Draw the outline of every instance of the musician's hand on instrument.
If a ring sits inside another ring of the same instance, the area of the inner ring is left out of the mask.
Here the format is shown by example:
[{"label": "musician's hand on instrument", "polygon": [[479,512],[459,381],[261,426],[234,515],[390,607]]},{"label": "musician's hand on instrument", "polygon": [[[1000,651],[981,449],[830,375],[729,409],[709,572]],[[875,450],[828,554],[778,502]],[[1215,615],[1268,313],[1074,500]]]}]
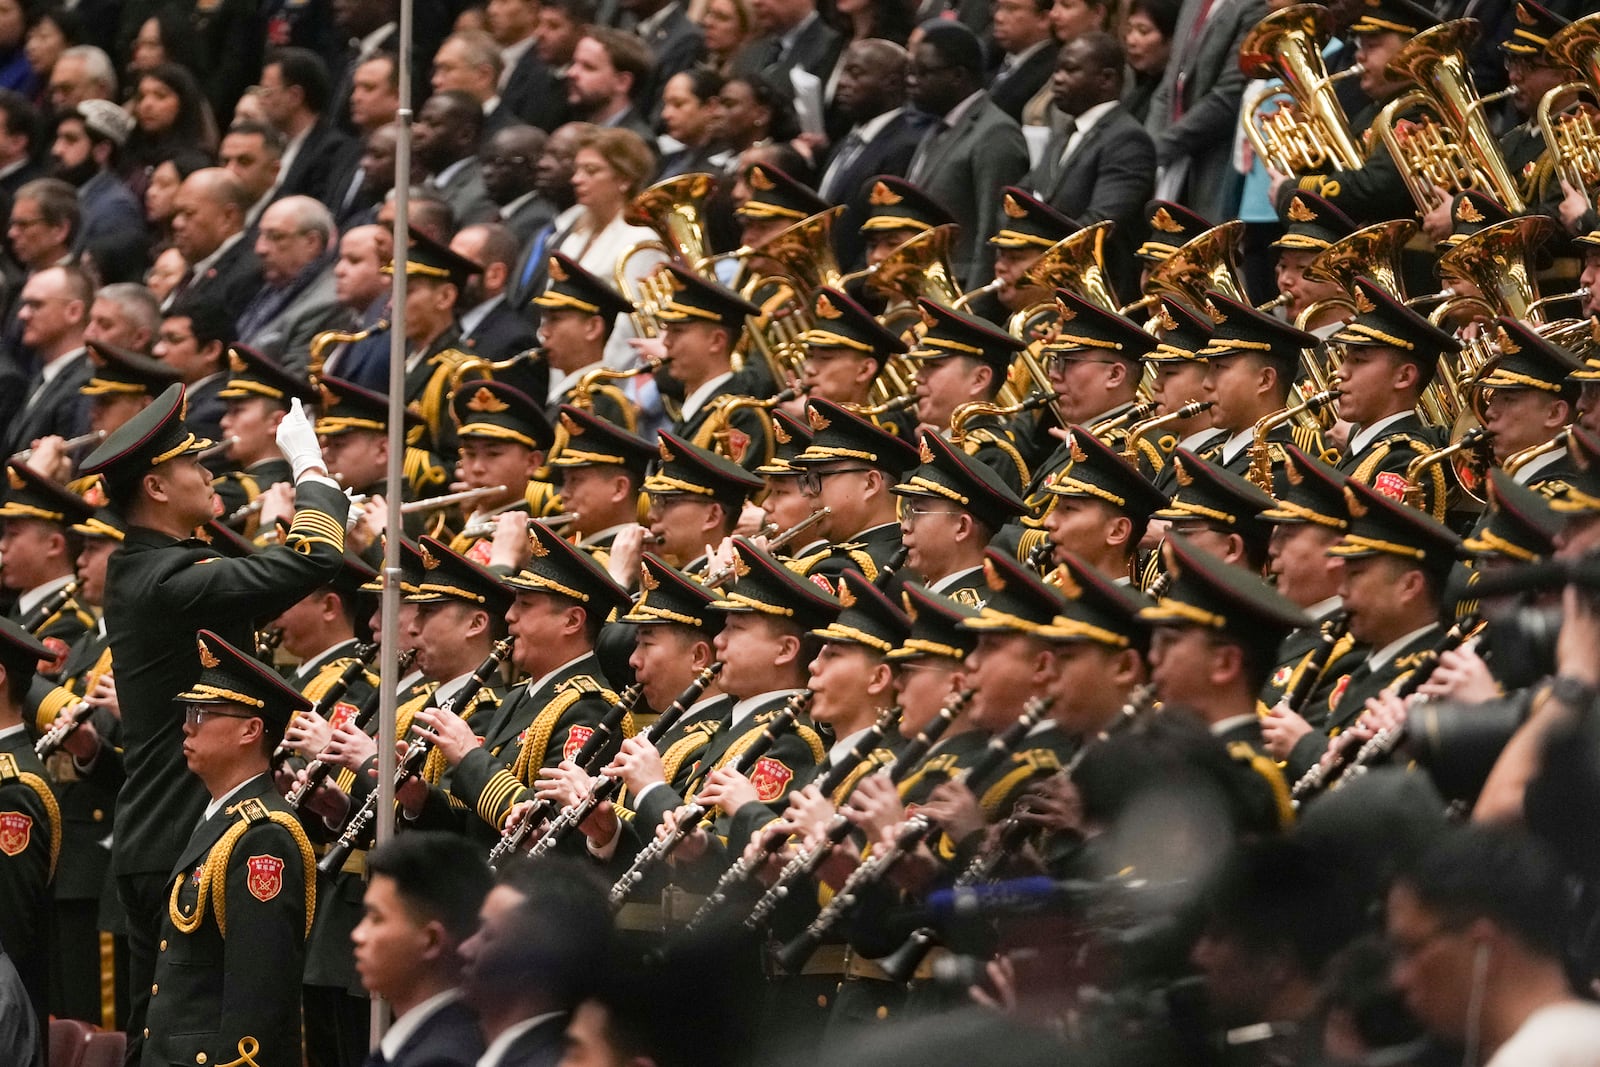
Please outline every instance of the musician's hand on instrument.
[{"label": "musician's hand on instrument", "polygon": [[1051,778],[1019,799],[1014,816],[1018,822],[1050,831],[1083,835],[1086,831],[1081,794],[1075,784],[1068,778],[1063,775]]},{"label": "musician's hand on instrument", "polygon": [[[692,861],[704,855],[709,846],[709,839],[705,831],[697,827],[685,834],[670,856],[673,861]],[[687,807],[671,810],[664,814],[662,823],[656,832],[656,839],[663,840],[675,833],[680,821],[689,814]]]},{"label": "musician's hand on instrument", "polygon": [[286,796],[294,786],[298,778],[302,777],[303,773],[292,768],[288,763],[284,762],[279,764],[271,770],[275,786],[281,796]]},{"label": "musician's hand on instrument", "polygon": [[1422,232],[1436,243],[1443,241],[1453,233],[1454,223],[1452,212],[1453,198],[1449,190],[1435,184],[1433,190],[1436,204],[1422,216]]},{"label": "musician's hand on instrument", "polygon": [[377,754],[377,741],[348,721],[335,728],[317,757],[325,762],[358,772],[366,762]]},{"label": "musician's hand on instrument", "polygon": [[61,741],[61,748],[68,753],[80,764],[88,764],[100,753],[101,739],[91,719],[86,719]]},{"label": "musician's hand on instrument", "polygon": [[632,795],[636,796],[649,785],[666,781],[660,754],[653,744],[641,734],[623,740],[617,755],[603,772],[608,776],[620,779]]},{"label": "musician's hand on instrument", "polygon": [[1557,674],[1583,682],[1592,687],[1600,687],[1600,617],[1589,594],[1569,584],[1562,592],[1563,623],[1558,635],[1556,650]]},{"label": "musician's hand on instrument", "polygon": [[258,529],[265,530],[273,528],[279,520],[292,521],[294,510],[294,500],[292,483],[286,482],[279,482],[262,491],[259,498],[262,502],[258,515]]},{"label": "musician's hand on instrument", "polygon": [[1576,235],[1581,232],[1583,219],[1593,207],[1585,189],[1572,187],[1564,177],[1559,182],[1564,195],[1557,207],[1558,214],[1563,225],[1571,234]]},{"label": "musician's hand on instrument", "polygon": [[[530,799],[520,801],[513,805],[508,813],[503,829],[507,833],[514,831],[528,818],[538,805],[538,801]],[[525,844],[530,845],[533,840],[531,836],[525,840]]]},{"label": "musician's hand on instrument", "polygon": [[725,766],[712,771],[707,777],[697,796],[697,801],[708,808],[714,806],[719,807],[725,813],[732,814],[745,804],[762,802],[759,794],[748,778],[732,768]]},{"label": "musician's hand on instrument", "polygon": [[952,841],[960,842],[971,834],[981,831],[985,822],[982,810],[975,795],[965,785],[955,782],[945,782],[936,786],[920,810],[939,826]]},{"label": "musician's hand on instrument", "polygon": [[640,564],[646,540],[651,536],[647,528],[637,524],[623,526],[614,536],[608,555],[607,571],[616,583],[626,589],[633,590],[638,585]]},{"label": "musician's hand on instrument", "polygon": [[92,706],[109,711],[115,718],[122,718],[114,676],[108,672],[97,677],[94,686],[83,699]]},{"label": "musician's hand on instrument", "polygon": [[[917,897],[922,897],[932,888],[941,870],[941,864],[925,843],[920,842],[905,853],[903,858],[889,869],[887,879],[898,888]],[[887,836],[893,840],[893,831]]]},{"label": "musician's hand on instrument", "polygon": [[861,780],[851,794],[843,811],[852,824],[864,830],[870,838],[880,836],[885,829],[901,822],[905,816],[904,808],[896,787],[886,774],[873,774]]},{"label": "musician's hand on instrument", "polygon": [[[351,806],[351,798],[330,779],[319,784],[302,803],[302,809],[321,816],[331,825],[342,824]],[[306,772],[302,769],[296,773],[296,784],[304,780]]]},{"label": "musician's hand on instrument", "polygon": [[[751,503],[743,507],[733,532],[734,535],[755,538],[760,534],[766,523],[766,511],[759,505]],[[758,541],[761,546],[765,547],[764,541]]]},{"label": "musician's hand on instrument", "polygon": [[1443,652],[1429,679],[1416,690],[1419,695],[1432,699],[1444,698],[1469,703],[1478,703],[1498,698],[1503,691],[1471,644]]},{"label": "musician's hand on instrument", "polygon": [[490,566],[504,566],[514,571],[520,570],[530,557],[529,534],[530,516],[519,510],[504,512],[494,518],[494,532],[490,547]]},{"label": "musician's hand on instrument", "polygon": [[284,731],[283,743],[296,753],[308,759],[326,748],[333,737],[331,723],[313,711],[308,710],[294,716]]},{"label": "musician's hand on instrument", "polygon": [[1141,539],[1139,546],[1140,550],[1151,551],[1156,549],[1165,538],[1171,523],[1166,520],[1152,518],[1147,525],[1145,534]]},{"label": "musician's hand on instrument", "polygon": [[1385,691],[1367,701],[1365,711],[1357,723],[1375,733],[1381,730],[1395,731],[1402,728],[1407,718],[1406,705],[1395,694]]},{"label": "musician's hand on instrument", "polygon": [[667,355],[665,343],[662,339],[653,337],[649,338],[629,337],[627,343],[639,361],[644,364],[658,365],[667,361]]},{"label": "musician's hand on instrument", "polygon": [[563,760],[555,768],[541,768],[537,773],[534,785],[535,796],[542,801],[547,801],[557,809],[575,804],[587,794],[590,786],[590,777],[569,760]]},{"label": "musician's hand on instrument", "polygon": [[1285,760],[1301,738],[1313,731],[1311,725],[1302,717],[1280,701],[1261,720],[1263,746],[1274,759]]},{"label": "musician's hand on instrument", "polygon": [[1283,174],[1274,170],[1269,166],[1263,165],[1269,182],[1268,193],[1268,204],[1276,204],[1281,189],[1287,184],[1294,180],[1292,176]]},{"label": "musician's hand on instrument", "polygon": [[808,785],[802,790],[790,794],[788,807],[783,819],[794,827],[794,831],[803,835],[808,843],[820,841],[835,813],[835,808],[830,799],[822,796],[815,783]]},{"label": "musician's hand on instrument", "polygon": [[707,557],[705,574],[710,575],[715,575],[729,572],[733,564],[735,553],[734,545],[731,537],[725,539]]},{"label": "musician's hand on instrument", "polygon": [[968,986],[968,994],[975,1003],[1003,1015],[1014,1015],[1018,1004],[1015,970],[1008,956],[1002,955],[989,961],[985,967],[985,983]]},{"label": "musician's hand on instrument", "polygon": [[581,833],[598,847],[602,847],[615,836],[620,822],[612,803],[607,801],[598,804],[590,814],[580,823],[578,828]]},{"label": "musician's hand on instrument", "polygon": [[27,466],[34,471],[56,482],[64,483],[72,479],[72,462],[65,448],[65,439],[58,435],[49,435],[35,441],[32,446],[32,450],[26,461]]},{"label": "musician's hand on instrument", "polygon": [[440,752],[451,767],[457,766],[468,752],[482,744],[481,740],[461,717],[443,708],[430,708],[418,711],[413,720],[411,729],[414,736],[429,741]]}]

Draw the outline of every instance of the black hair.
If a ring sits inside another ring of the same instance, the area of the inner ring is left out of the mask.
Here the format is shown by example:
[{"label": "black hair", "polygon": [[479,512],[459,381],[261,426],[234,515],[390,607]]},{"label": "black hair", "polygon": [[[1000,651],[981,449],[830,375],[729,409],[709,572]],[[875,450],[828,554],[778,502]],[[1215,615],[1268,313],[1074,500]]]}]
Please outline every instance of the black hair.
[{"label": "black hair", "polygon": [[[769,112],[769,119],[767,133],[770,140],[788,147],[787,143],[799,135],[800,130],[792,91],[786,85],[759,73],[750,73],[729,78],[725,84],[737,82],[747,85],[756,104]],[[796,177],[786,164],[774,162],[782,169]]]},{"label": "black hair", "polygon": [[181,298],[167,311],[164,317],[169,318],[187,317],[198,346],[203,348],[214,341],[220,342],[224,349],[235,341],[236,325],[233,313],[218,301],[201,298],[186,298]]},{"label": "black hair", "polygon": [[1176,0],[1132,0],[1127,9],[1128,16],[1141,13],[1147,16],[1164,38],[1170,40],[1175,34],[1180,5]]},{"label": "black hair", "polygon": [[565,856],[530,860],[522,858],[508,864],[495,878],[495,885],[507,887],[524,898],[511,917],[511,929],[494,951],[485,952],[475,963],[476,979],[505,988],[534,984],[563,1008],[569,1009],[592,989],[597,977],[594,961],[608,957],[613,925],[605,888],[590,869]]},{"label": "black hair", "polygon": [[30,156],[37,155],[44,132],[43,116],[39,109],[22,95],[12,90],[0,89],[0,114],[5,133],[9,136],[24,136],[28,146],[27,151]]},{"label": "black hair", "polygon": [[477,929],[479,909],[493,882],[482,848],[457,834],[434,831],[419,831],[402,834],[369,852],[367,860],[368,875],[389,877],[409,910],[424,921],[439,921],[459,943]]},{"label": "black hair", "polygon": [[298,47],[281,47],[269,51],[263,66],[277,65],[285,88],[298,87],[301,91],[306,109],[320,115],[327,109],[332,95],[332,79],[325,61],[313,51]]},{"label": "black hair", "polygon": [[984,63],[982,46],[976,34],[962,23],[941,19],[935,19],[923,23],[920,28],[922,33],[921,44],[933,49],[945,63],[968,72],[974,80],[981,82],[983,77]]},{"label": "black hair", "polygon": [[1361,930],[1360,908],[1352,906],[1329,865],[1302,843],[1284,839],[1266,839],[1240,844],[1210,884],[1204,900],[1209,929],[1262,955],[1283,955],[1293,960],[1306,977],[1315,980],[1333,955]]}]

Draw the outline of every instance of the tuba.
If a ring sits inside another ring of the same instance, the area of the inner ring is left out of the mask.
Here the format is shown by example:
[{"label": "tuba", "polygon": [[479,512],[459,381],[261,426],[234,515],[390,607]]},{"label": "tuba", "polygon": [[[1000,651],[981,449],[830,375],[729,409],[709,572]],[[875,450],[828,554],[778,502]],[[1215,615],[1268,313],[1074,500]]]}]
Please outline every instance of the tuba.
[{"label": "tuba", "polygon": [[709,253],[709,240],[705,223],[706,206],[716,187],[716,177],[707,173],[693,173],[670,178],[652,185],[634,197],[625,210],[624,220],[631,225],[648,227],[661,236],[661,249],[683,264],[699,272]]},{"label": "tuba", "polygon": [[1238,258],[1244,224],[1237,219],[1227,221],[1195,237],[1152,268],[1145,284],[1146,297],[1118,309],[1123,315],[1150,304],[1162,295],[1171,295],[1196,308],[1206,307],[1206,291],[1216,290],[1233,299],[1248,301]]},{"label": "tuba", "polygon": [[[1364,158],[1332,85],[1338,80],[1360,72],[1357,68],[1329,77],[1321,54],[1332,33],[1329,9],[1317,4],[1299,4],[1268,15],[1251,30],[1240,44],[1240,67],[1249,78],[1281,80],[1282,85],[1269,85],[1254,91],[1244,104],[1245,131],[1257,153],[1281,174],[1302,174],[1331,166],[1336,170],[1360,169]],[[1275,100],[1279,104],[1273,111],[1265,110]]]},{"label": "tuba", "polygon": [[[1464,18],[1434,26],[1412,37],[1389,64],[1389,72],[1409,79],[1418,86],[1383,106],[1373,125],[1391,153],[1419,209],[1425,212],[1435,207],[1434,185],[1456,193],[1472,188],[1482,188],[1514,215],[1527,209],[1516,182],[1499,151],[1498,143],[1483,113],[1484,106],[1513,92],[1510,88],[1483,98],[1477,94],[1466,55],[1478,37],[1480,25],[1476,19]],[[1403,113],[1419,109],[1425,112],[1419,119],[1402,120]]]},{"label": "tuba", "polygon": [[1496,314],[1541,322],[1542,309],[1535,306],[1540,297],[1537,279],[1530,265],[1534,254],[1556,231],[1556,224],[1547,216],[1531,215],[1509,219],[1488,227],[1466,238],[1441,256],[1437,267],[1441,276],[1461,278],[1473,284]]},{"label": "tuba", "polygon": [[1581,80],[1564,83],[1546,92],[1539,103],[1536,118],[1562,178],[1572,187],[1588,191],[1600,183],[1600,125],[1598,118],[1600,101],[1600,13],[1587,15],[1561,28],[1548,42],[1548,55],[1552,62],[1574,68],[1583,76]]}]

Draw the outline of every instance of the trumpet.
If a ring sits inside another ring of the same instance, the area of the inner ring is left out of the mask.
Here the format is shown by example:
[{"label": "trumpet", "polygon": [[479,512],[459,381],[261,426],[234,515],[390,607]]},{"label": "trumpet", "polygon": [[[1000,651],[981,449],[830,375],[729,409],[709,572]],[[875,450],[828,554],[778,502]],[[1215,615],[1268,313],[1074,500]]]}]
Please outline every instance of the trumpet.
[{"label": "trumpet", "polygon": [[458,504],[468,503],[504,494],[508,488],[502,484],[469,489],[420,500],[408,501],[401,504],[400,511],[402,515],[426,513],[440,509],[452,507]]},{"label": "trumpet", "polygon": [[1210,410],[1214,405],[1214,401],[1204,400],[1191,400],[1172,412],[1136,422],[1129,428],[1122,453],[1123,457],[1131,463],[1136,463],[1139,443],[1149,434],[1160,427],[1191,418]]},{"label": "trumpet", "polygon": [[[831,515],[831,508],[825,506],[776,536],[767,544],[766,551],[770,554],[775,553],[793,541],[800,535],[818,524]],[[736,567],[731,564],[704,578],[702,585],[707,588],[719,587],[737,574]]]},{"label": "trumpet", "polygon": [[[63,443],[62,448],[63,452],[70,454],[88,445],[100,442],[106,437],[106,430],[96,430],[88,433],[67,439]],[[17,462],[26,463],[33,455],[36,450],[30,446],[17,452],[10,458]]]},{"label": "trumpet", "polygon": [[1294,419],[1304,413],[1314,413],[1325,409],[1343,394],[1339,389],[1327,389],[1307,397],[1301,402],[1265,416],[1256,422],[1250,447],[1250,466],[1247,477],[1256,486],[1271,495],[1273,491],[1272,464],[1268,436],[1277,427]]},{"label": "trumpet", "polygon": [[[495,516],[520,506],[523,501],[518,501],[465,525],[460,532],[460,536],[471,538],[491,537],[496,531],[497,525]],[[545,524],[554,528],[569,525],[580,517],[577,512],[564,512],[555,515],[544,517],[534,517],[531,521]]]}]

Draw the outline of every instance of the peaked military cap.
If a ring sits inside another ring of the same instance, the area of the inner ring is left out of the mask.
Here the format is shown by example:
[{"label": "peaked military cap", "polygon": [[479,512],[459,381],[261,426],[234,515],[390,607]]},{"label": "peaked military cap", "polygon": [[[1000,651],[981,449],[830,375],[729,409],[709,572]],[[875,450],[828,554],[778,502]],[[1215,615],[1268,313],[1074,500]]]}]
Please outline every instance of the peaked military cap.
[{"label": "peaked military cap", "polygon": [[1000,228],[987,242],[993,246],[1005,248],[1050,248],[1081,228],[1075,222],[1061,214],[1044,202],[1015,186],[1007,186],[1001,190],[1003,220]]},{"label": "peaked military cap", "polygon": [[452,402],[452,415],[458,426],[458,437],[512,441],[538,451],[547,450],[554,441],[554,431],[541,405],[519,390],[503,382],[483,381],[465,384],[456,390]]},{"label": "peaked military cap", "polygon": [[133,350],[97,341],[85,341],[93,362],[92,376],[79,390],[80,394],[91,397],[142,394],[152,398],[180,380],[180,374],[169,365]]},{"label": "peaked military cap", "polygon": [[1071,464],[1044,486],[1048,492],[1061,497],[1097,500],[1132,518],[1145,521],[1168,503],[1167,498],[1147,481],[1135,466],[1082,426],[1069,427]]},{"label": "peaked military cap", "polygon": [[1553,554],[1555,539],[1564,522],[1545,496],[1516,482],[1513,476],[1500,467],[1490,469],[1487,485],[1489,507],[1487,521],[1462,542],[1462,548],[1473,557],[1496,557],[1522,562],[1533,562]]},{"label": "peaked military cap", "polygon": [[1461,540],[1454,532],[1421,511],[1392,500],[1366,484],[1350,479],[1344,487],[1350,527],[1340,541],[1328,549],[1328,554],[1349,559],[1367,558],[1382,554],[1407,560],[1428,571],[1441,574],[1448,571],[1460,554]]},{"label": "peaked military cap", "polygon": [[123,519],[107,507],[97,507],[91,516],[73,523],[71,528],[85,539],[122,541],[125,539],[126,525]]},{"label": "peaked military cap", "polygon": [[1140,619],[1153,626],[1196,626],[1216,631],[1243,645],[1270,651],[1277,649],[1289,632],[1312,623],[1299,608],[1269,586],[1259,575],[1200,550],[1180,534],[1170,534],[1167,541],[1171,554],[1168,572],[1174,576],[1166,594],[1153,605],[1140,610]]},{"label": "peaked military cap", "polygon": [[673,292],[669,301],[656,315],[662,322],[709,322],[727,327],[737,332],[744,328],[746,318],[758,314],[760,309],[732,291],[713,281],[706,280],[693,272],[675,264],[668,264],[663,269],[667,272]]},{"label": "peaked military cap", "polygon": [[875,357],[881,371],[889,355],[905,353],[907,344],[897,335],[883,326],[873,315],[843,291],[826,287],[819,290],[812,301],[813,325],[799,336],[800,342],[813,348],[844,348]]},{"label": "peaked military cap", "polygon": [[742,536],[733,539],[735,581],[709,606],[710,610],[731,614],[755,613],[790,622],[804,630],[820,629],[835,620],[841,608],[840,602],[828,594],[816,580],[804,578]]},{"label": "peaked military cap", "polygon": [[[318,386],[322,399],[319,415],[315,424],[315,432],[320,436],[335,436],[352,432],[386,433],[389,415],[389,400],[385,395],[336,377],[324,374],[318,377]],[[408,426],[418,421],[415,415],[408,412],[406,420]]]},{"label": "peaked military cap", "polygon": [[890,491],[898,495],[944,500],[955,504],[992,530],[997,530],[1008,521],[1025,513],[1028,507],[990,467],[936,433],[925,430],[921,435],[920,454],[921,464]]},{"label": "peaked military cap", "polygon": [[799,221],[828,209],[830,204],[809,187],[776,166],[766,163],[753,163],[745,169],[745,178],[751,197],[735,213],[742,218]]},{"label": "peaked military cap", "polygon": [[1346,476],[1293,444],[1285,444],[1284,474],[1274,505],[1260,514],[1261,519],[1272,525],[1317,525],[1340,531],[1349,529],[1344,490]]},{"label": "peaked military cap", "polygon": [[1570,24],[1570,20],[1531,0],[1519,0],[1515,5],[1515,24],[1510,35],[1499,47],[1510,56],[1533,59],[1541,65],[1546,65],[1549,58],[1546,54],[1551,38],[1562,28]]},{"label": "peaked military cap", "polygon": [[1451,213],[1452,232],[1439,243],[1441,248],[1453,247],[1465,239],[1491,226],[1507,221],[1513,217],[1497,200],[1478,189],[1469,189],[1455,195],[1453,199]]},{"label": "peaked military cap", "polygon": [[259,396],[281,401],[287,406],[292,399],[298,398],[306,405],[318,399],[318,394],[307,379],[291,372],[250,346],[235,343],[228,350],[230,374],[225,386],[218,394],[224,400],[243,399]]},{"label": "peaked military cap", "polygon": [[714,633],[721,628],[722,616],[710,610],[712,604],[717,598],[713,592],[674,568],[654,554],[644,553],[640,565],[640,597],[618,621],[638,625],[675,625],[691,627]]},{"label": "peaked military cap", "polygon": [[671,494],[686,494],[715,500],[737,511],[751,494],[765,487],[762,479],[717,453],[702,448],[663,430],[659,435],[658,450],[661,464],[644,481],[643,488],[655,497]]},{"label": "peaked military cap", "polygon": [[1289,199],[1281,216],[1285,229],[1284,235],[1272,243],[1271,247],[1295,251],[1323,251],[1335,242],[1356,231],[1357,225],[1346,213],[1318,194],[1307,191],[1297,191]]},{"label": "peaked military cap", "polygon": [[1252,543],[1264,544],[1271,535],[1261,515],[1275,506],[1272,497],[1245,479],[1216,464],[1204,460],[1188,449],[1179,448],[1172,459],[1179,488],[1167,507],[1154,513],[1154,517],[1171,521],[1202,520],[1223,531],[1236,532]]},{"label": "peaked military cap", "polygon": [[795,466],[802,467],[846,460],[863,461],[897,476],[919,463],[919,453],[910,443],[897,437],[840,404],[821,398],[814,398],[807,401],[807,418],[813,433],[811,443],[791,461]]},{"label": "peaked military cap", "polygon": [[1212,308],[1213,330],[1209,343],[1196,354],[1208,358],[1249,354],[1273,361],[1279,365],[1298,367],[1302,350],[1315,344],[1317,340],[1312,334],[1297,329],[1253,307],[1213,290],[1207,292],[1206,299]]},{"label": "peaked military cap", "polygon": [[501,580],[512,593],[544,593],[563,597],[577,602],[586,609],[592,619],[604,620],[613,609],[625,609],[631,598],[589,554],[557,535],[547,523],[534,522],[529,525],[531,557],[519,572]]},{"label": "peaked military cap", "polygon": [[[406,264],[406,277],[417,277],[447,282],[461,288],[471,276],[483,273],[483,266],[462,256],[417,230],[412,230]],[[381,269],[384,274],[394,274],[394,261],[392,260]]]},{"label": "peaked military cap", "polygon": [[549,463],[557,469],[603,465],[617,465],[632,471],[642,479],[648,466],[658,455],[657,449],[642,439],[592,412],[564,403],[559,410],[560,425],[567,431],[568,439],[559,452]]},{"label": "peaked military cap", "polygon": [[926,329],[916,346],[906,356],[912,360],[936,360],[962,356],[986,363],[1003,379],[1008,372],[1015,355],[1024,348],[1025,344],[1002,329],[926,298],[919,298],[918,302]]},{"label": "peaked military cap", "polygon": [[1161,261],[1191,240],[1213,228],[1213,223],[1182,205],[1166,200],[1153,200],[1144,207],[1150,231],[1149,237],[1136,251],[1136,256],[1149,261]]},{"label": "peaked military cap", "polygon": [[279,675],[250,655],[243,652],[212,631],[203,629],[196,634],[201,673],[189,689],[177,694],[173,701],[184,704],[238,704],[281,732],[295,713],[312,710],[312,702],[285,683]]},{"label": "peaked military cap", "polygon": [[9,489],[0,505],[0,519],[35,519],[67,526],[85,522],[94,516],[95,509],[81,497],[34,470],[22,461],[14,459],[6,464]]},{"label": "peaked military cap", "polygon": [[135,481],[147,471],[179,456],[196,454],[212,446],[213,442],[195,436],[184,424],[185,393],[182,384],[174,384],[122,426],[112,433],[86,458],[79,471],[80,475],[103,474],[114,486]]},{"label": "peaked military cap", "polygon": [[1567,491],[1551,501],[1551,508],[1562,515],[1585,514],[1600,514],[1600,439],[1577,425],[1573,425],[1567,429],[1568,454],[1573,463],[1574,469],[1567,479]]},{"label": "peaked military cap", "polygon": [[1412,37],[1424,30],[1438,24],[1439,18],[1425,7],[1410,0],[1365,0],[1362,10],[1348,32],[1354,35],[1360,35],[1393,32],[1407,38]]},{"label": "peaked military cap", "polygon": [[[423,580],[426,573],[419,545],[403,535],[400,542],[401,577],[400,586],[402,593],[409,594],[414,593]],[[363,585],[361,592],[381,593],[383,589],[383,576],[380,571],[372,580]]]},{"label": "peaked military cap", "polygon": [[983,570],[989,593],[983,607],[962,622],[963,628],[981,632],[1006,632],[1045,636],[1046,629],[1063,609],[1065,601],[1060,591],[1044,582],[1033,570],[1009,555],[990,548],[985,554]]},{"label": "peaked military cap", "polygon": [[1533,389],[1551,393],[1560,393],[1574,374],[1583,372],[1585,366],[1571,351],[1544,338],[1531,326],[1511,317],[1501,316],[1495,320],[1499,328],[1499,345],[1501,356],[1481,382],[1481,386],[1499,389]]},{"label": "peaked military cap", "polygon": [[887,655],[910,635],[910,619],[867,579],[856,570],[846,570],[839,576],[837,598],[842,608],[838,617],[825,626],[813,629],[811,633],[827,642],[857,644]]},{"label": "peaked military cap", "polygon": [[921,232],[958,221],[949,209],[918,187],[898,176],[880,175],[867,180],[868,217],[861,225],[864,232],[907,229]]},{"label": "peaked military cap", "polygon": [[1334,333],[1329,340],[1352,346],[1394,348],[1417,357],[1423,381],[1431,380],[1441,352],[1458,352],[1461,346],[1454,336],[1429,323],[1427,319],[1391,296],[1371,280],[1361,277],[1354,280],[1354,295],[1357,315]]},{"label": "peaked military cap", "polygon": [[798,475],[805,472],[793,465],[793,461],[809,447],[813,434],[809,424],[779,407],[771,412],[773,423],[774,454],[771,461],[755,469],[755,473],[768,476]]},{"label": "peaked military cap", "polygon": [[348,545],[346,544],[340,568],[328,584],[340,593],[353,597],[359,593],[367,591],[367,586],[378,580],[378,571],[369,564]]},{"label": "peaked military cap", "polygon": [[1157,347],[1158,341],[1129,318],[1104,309],[1069,290],[1058,287],[1055,292],[1059,325],[1055,333],[1042,351],[1047,355],[1090,349],[1135,363]]},{"label": "peaked military cap", "polygon": [[902,591],[902,602],[910,622],[910,630],[899,646],[888,653],[886,658],[896,661],[933,656],[962,662],[976,647],[977,635],[961,626],[963,622],[974,614],[977,609],[934,592],[921,583],[907,582]]},{"label": "peaked military cap", "polygon": [[1209,344],[1214,325],[1210,317],[1171,296],[1163,296],[1155,307],[1154,317],[1157,321],[1160,343],[1143,357],[1150,362],[1205,362],[1205,358],[1197,354]]},{"label": "peaked military cap", "polygon": [[1057,641],[1089,641],[1113,648],[1148,647],[1148,624],[1141,620],[1139,612],[1155,603],[1129,585],[1115,581],[1073,553],[1064,552],[1060,563],[1051,576],[1065,597],[1065,604],[1044,631],[1045,636]]},{"label": "peaked military cap", "polygon": [[25,630],[19,623],[5,616],[0,616],[0,661],[15,670],[25,667],[31,673],[39,660],[53,660],[56,654]]},{"label": "peaked military cap", "polygon": [[547,269],[548,284],[544,292],[532,298],[532,303],[551,311],[571,310],[610,317],[631,312],[634,306],[609,284],[585,269],[574,259],[562,252],[556,252],[549,257]]},{"label": "peaked military cap", "polygon": [[473,561],[449,549],[446,543],[436,538],[424,536],[417,547],[423,573],[413,592],[406,594],[406,601],[414,603],[436,603],[450,601],[460,601],[480,606],[495,615],[503,614],[514,598],[501,577],[489,571]]}]

